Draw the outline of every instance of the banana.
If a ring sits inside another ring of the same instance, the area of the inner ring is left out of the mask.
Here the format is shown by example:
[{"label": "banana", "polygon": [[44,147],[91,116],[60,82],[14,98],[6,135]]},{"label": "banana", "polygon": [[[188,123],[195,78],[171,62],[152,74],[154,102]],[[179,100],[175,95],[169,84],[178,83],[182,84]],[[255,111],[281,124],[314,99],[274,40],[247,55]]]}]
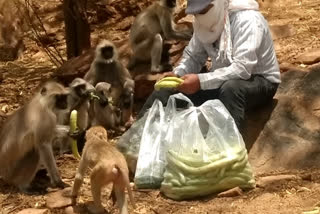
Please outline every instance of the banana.
[{"label": "banana", "polygon": [[154,85],[155,90],[160,90],[162,88],[176,88],[182,83],[183,83],[184,80],[180,78],[176,77],[165,77],[163,78],[157,82],[156,81],[155,87]]}]

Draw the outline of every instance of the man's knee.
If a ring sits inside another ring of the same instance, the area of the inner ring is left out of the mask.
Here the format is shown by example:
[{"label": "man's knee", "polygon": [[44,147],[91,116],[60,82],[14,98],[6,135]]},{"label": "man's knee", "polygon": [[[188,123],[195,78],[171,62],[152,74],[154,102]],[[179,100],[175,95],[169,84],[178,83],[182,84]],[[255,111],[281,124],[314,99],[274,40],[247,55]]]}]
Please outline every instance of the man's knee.
[{"label": "man's knee", "polygon": [[245,108],[245,98],[244,89],[241,81],[237,80],[229,80],[224,83],[221,87],[219,93],[219,99],[224,105],[227,108],[231,115],[233,117],[238,128],[241,129],[242,125],[243,125]]},{"label": "man's knee", "polygon": [[219,98],[224,99],[228,98],[233,99],[242,95],[243,93],[243,81],[239,80],[229,80],[225,82],[220,88],[219,94]]}]

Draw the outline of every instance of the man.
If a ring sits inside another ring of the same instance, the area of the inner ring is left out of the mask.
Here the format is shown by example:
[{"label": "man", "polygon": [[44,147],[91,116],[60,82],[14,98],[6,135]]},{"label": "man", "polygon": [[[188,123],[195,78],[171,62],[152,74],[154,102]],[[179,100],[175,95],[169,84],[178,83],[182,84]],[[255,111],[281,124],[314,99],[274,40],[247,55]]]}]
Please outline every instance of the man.
[{"label": "man", "polygon": [[[242,130],[246,111],[261,107],[271,100],[276,92],[278,85],[281,81],[279,68],[271,36],[267,22],[259,11],[258,3],[254,0],[188,0],[187,4],[186,13],[194,15],[194,34],[188,45],[185,49],[180,63],[174,70],[172,75],[180,77],[185,81],[175,90],[162,90],[153,92],[147,100],[139,114],[139,117],[143,116],[147,109],[151,107],[155,99],[160,99],[165,105],[169,96],[177,92],[181,92],[188,96],[197,107],[206,101],[212,99],[219,99],[226,107],[234,119],[240,131]],[[212,65],[208,72],[200,73],[202,68],[210,57]]]}]

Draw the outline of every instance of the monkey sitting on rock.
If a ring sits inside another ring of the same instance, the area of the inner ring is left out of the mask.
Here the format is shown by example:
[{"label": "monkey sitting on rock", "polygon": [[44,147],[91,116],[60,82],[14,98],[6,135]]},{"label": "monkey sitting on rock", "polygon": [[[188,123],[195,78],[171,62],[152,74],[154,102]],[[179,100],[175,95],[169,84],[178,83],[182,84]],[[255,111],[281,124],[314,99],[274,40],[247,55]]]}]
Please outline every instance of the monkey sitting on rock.
[{"label": "monkey sitting on rock", "polygon": [[[70,151],[70,143],[68,144],[70,137],[74,138],[78,140],[78,147],[82,150],[84,143],[85,130],[89,128],[90,122],[88,113],[90,105],[90,101],[92,98],[92,94],[94,94],[95,88],[89,83],[85,80],[81,78],[75,78],[69,85],[68,89],[70,93],[68,97],[68,110],[58,111],[58,125],[57,129],[58,129],[61,136],[57,136],[56,142],[58,142],[60,152]],[[77,110],[78,114],[77,115],[77,123],[78,131],[70,133],[69,129],[70,119],[70,114],[72,110]]]},{"label": "monkey sitting on rock", "polygon": [[90,121],[90,126],[95,126],[99,125],[104,127],[106,129],[112,129],[117,130],[120,124],[120,120],[121,114],[120,110],[115,106],[113,105],[113,101],[111,95],[110,97],[111,88],[111,84],[110,84],[106,82],[101,82],[96,85],[95,89],[95,93],[97,97],[96,99],[92,99],[90,103],[89,115]]},{"label": "monkey sitting on rock", "polygon": [[107,40],[103,40],[97,45],[96,50],[95,57],[91,65],[89,70],[83,78],[95,87],[98,83],[103,82],[109,83],[111,85],[109,94],[113,101],[113,105],[119,108],[122,113],[122,117],[120,121],[120,125],[124,125],[128,122],[132,121],[133,100],[135,83],[131,76],[129,72],[123,65],[120,61],[118,57],[118,52],[115,46],[111,41]]},{"label": "monkey sitting on rock", "polygon": [[176,0],[158,0],[140,13],[135,19],[131,27],[129,38],[132,51],[133,52],[128,65],[128,69],[132,70],[138,63],[149,62],[151,61],[151,72],[160,72],[172,70],[172,67],[169,63],[169,59],[167,62],[163,62],[162,57],[170,54],[163,52],[168,52],[168,48],[164,42],[167,40],[190,40],[192,36],[192,30],[179,31],[175,30],[173,23],[173,12],[176,6]]}]

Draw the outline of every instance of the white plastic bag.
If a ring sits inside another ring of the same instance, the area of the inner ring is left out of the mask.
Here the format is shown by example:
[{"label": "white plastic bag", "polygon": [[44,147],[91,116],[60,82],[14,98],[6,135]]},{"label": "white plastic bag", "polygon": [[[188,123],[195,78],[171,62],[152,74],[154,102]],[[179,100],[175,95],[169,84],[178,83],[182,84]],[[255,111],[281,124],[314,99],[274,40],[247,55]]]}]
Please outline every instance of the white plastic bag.
[{"label": "white plastic bag", "polygon": [[[180,111],[173,112],[165,139],[168,151],[166,157],[168,162],[160,190],[168,197],[178,200],[193,198],[199,196],[203,196],[233,188],[238,186],[241,188],[253,188],[255,183],[251,168],[248,162],[247,152],[242,137],[239,132],[233,119],[220,100],[210,100],[198,107],[193,107]],[[170,102],[167,108],[174,109],[174,102]]]},{"label": "white plastic bag", "polygon": [[[135,183],[138,188],[159,188],[163,179],[163,175],[165,170],[167,146],[165,140],[170,120],[175,112],[176,109],[175,104],[175,99],[180,99],[185,100],[185,97],[181,94],[171,95],[167,107],[164,107],[159,100],[155,100],[152,106],[145,114],[145,115],[133,124],[130,129],[121,136],[117,144],[119,149],[126,157],[130,170],[135,172]],[[187,103],[191,103],[189,100]]]},{"label": "white plastic bag", "polygon": [[168,146],[166,141],[166,137],[168,130],[169,124],[173,115],[175,111],[176,107],[172,105],[173,101],[175,104],[175,99],[183,99],[185,98],[180,96],[183,94],[178,94],[170,96],[167,107],[164,107],[159,100],[155,100],[155,101],[150,109],[146,114],[147,114],[145,123],[141,138],[140,145],[139,154],[135,176],[135,183],[138,188],[159,188],[163,179],[163,175],[165,170],[166,162],[166,155]]},{"label": "white plastic bag", "polygon": [[[135,173],[135,183],[138,188],[157,188],[161,186],[161,191],[168,197],[179,200],[201,196],[221,191],[238,186],[242,188],[249,188],[254,187],[255,183],[253,177],[252,171],[247,159],[247,152],[242,138],[233,119],[222,103],[218,100],[209,100],[199,107],[194,107],[191,101],[182,93],[171,95],[165,108],[159,100],[155,101],[150,109],[142,118],[135,122],[132,126],[118,141],[118,147],[125,155],[129,164],[129,168],[134,169]],[[177,101],[182,101],[188,104],[186,109],[177,109]]]}]

